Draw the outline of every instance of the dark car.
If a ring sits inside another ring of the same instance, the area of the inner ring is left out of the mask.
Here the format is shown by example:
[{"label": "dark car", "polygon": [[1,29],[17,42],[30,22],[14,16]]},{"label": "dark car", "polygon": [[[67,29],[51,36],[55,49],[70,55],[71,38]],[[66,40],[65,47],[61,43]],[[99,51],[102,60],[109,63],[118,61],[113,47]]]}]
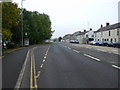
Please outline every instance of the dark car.
[{"label": "dark car", "polygon": [[103,42],[100,41],[96,43],[100,46],[103,46]]},{"label": "dark car", "polygon": [[113,47],[115,47],[120,48],[120,41],[113,43]]},{"label": "dark car", "polygon": [[104,41],[103,44],[103,46],[108,46],[108,42]]},{"label": "dark car", "polygon": [[111,42],[107,42],[107,46],[112,47],[113,45],[113,43]]}]

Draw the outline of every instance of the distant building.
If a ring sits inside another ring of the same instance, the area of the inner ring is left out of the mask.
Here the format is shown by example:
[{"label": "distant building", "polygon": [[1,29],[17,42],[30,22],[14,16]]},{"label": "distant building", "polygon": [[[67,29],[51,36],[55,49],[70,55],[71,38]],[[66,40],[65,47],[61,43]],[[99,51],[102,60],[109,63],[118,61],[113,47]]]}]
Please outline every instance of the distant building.
[{"label": "distant building", "polygon": [[78,31],[72,34],[70,39],[73,40],[77,40],[77,35],[81,34],[81,31]]},{"label": "distant building", "polygon": [[86,43],[84,36],[86,32],[81,32],[81,33],[77,35],[77,39],[80,44]]},{"label": "distant building", "polygon": [[63,37],[63,41],[70,42],[70,40],[77,40],[77,35],[81,33],[81,31],[78,31],[72,34],[68,34]]},{"label": "distant building", "polygon": [[94,41],[94,30],[93,32],[91,27],[89,31],[84,30],[84,32],[81,32],[81,33],[77,35],[77,40],[78,40],[80,44],[85,44],[89,43],[89,39],[93,39]]},{"label": "distant building", "polygon": [[100,30],[99,28],[96,32],[95,30],[94,39],[95,41],[99,41],[104,42],[105,41],[106,42],[110,42],[114,43],[115,42],[120,41],[120,23],[118,23],[111,25],[108,23],[107,22],[105,27],[104,28],[101,24]]},{"label": "distant building", "polygon": [[86,43],[88,44],[91,38],[91,41],[93,39],[94,41],[94,30],[93,32],[91,27],[90,30],[85,33],[84,38]]},{"label": "distant building", "polygon": [[62,37],[64,38],[62,40],[66,42],[70,42],[70,40],[71,34],[68,34]]},{"label": "distant building", "polygon": [[120,22],[120,0],[118,3],[118,22]]}]

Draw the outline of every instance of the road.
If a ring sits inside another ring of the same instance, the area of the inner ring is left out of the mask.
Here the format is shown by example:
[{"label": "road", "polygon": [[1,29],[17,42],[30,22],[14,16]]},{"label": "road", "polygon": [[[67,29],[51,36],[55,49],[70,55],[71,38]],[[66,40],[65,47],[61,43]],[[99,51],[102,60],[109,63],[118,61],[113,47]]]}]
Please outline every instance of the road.
[{"label": "road", "polygon": [[[84,48],[84,47],[75,46],[71,44],[61,43],[55,43],[53,44],[41,45],[21,50],[17,51],[14,53],[5,57],[3,60],[3,88],[31,88],[31,90],[34,88],[118,88],[119,81],[117,80],[119,79],[118,74],[120,68],[118,64],[118,57],[119,55],[111,53],[104,52],[93,49]],[[22,55],[18,57],[19,56],[15,53]],[[11,59],[12,63],[7,64],[9,63]],[[14,58],[13,62],[12,58]],[[12,84],[10,83],[15,82]]]}]

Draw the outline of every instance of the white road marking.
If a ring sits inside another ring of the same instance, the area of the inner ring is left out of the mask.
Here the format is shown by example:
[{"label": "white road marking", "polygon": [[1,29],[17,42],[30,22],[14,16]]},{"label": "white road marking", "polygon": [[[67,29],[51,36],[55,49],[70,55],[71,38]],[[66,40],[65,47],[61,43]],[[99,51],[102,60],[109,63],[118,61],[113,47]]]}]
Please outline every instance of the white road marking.
[{"label": "white road marking", "polygon": [[93,59],[97,61],[101,61],[101,60],[92,56],[85,54],[83,55]]},{"label": "white road marking", "polygon": [[71,49],[69,46],[68,49]]},{"label": "white road marking", "polygon": [[112,53],[115,54],[120,54],[118,53]]},{"label": "white road marking", "polygon": [[24,64],[23,63],[22,69],[19,76],[15,86],[15,88],[18,88],[19,89],[22,81],[25,70],[28,59],[29,54],[30,50],[28,50],[26,58]]},{"label": "white road marking", "polygon": [[75,50],[73,50],[74,52],[79,53],[79,51]]},{"label": "white road marking", "polygon": [[101,51],[106,52],[106,50],[98,49],[97,50]]},{"label": "white road marking", "polygon": [[120,67],[116,66],[117,65],[112,65],[112,67],[119,69],[120,69]]},{"label": "white road marking", "polygon": [[44,59],[46,59],[46,56],[44,56]]},{"label": "white road marking", "polygon": [[40,75],[41,71],[38,71],[36,78],[37,78],[37,80]]},{"label": "white road marking", "polygon": [[41,64],[40,68],[44,67],[43,66],[43,64]]},{"label": "white road marking", "polygon": [[117,50],[111,50],[114,51],[119,51]]},{"label": "white road marking", "polygon": [[45,62],[45,59],[42,61]]},{"label": "white road marking", "polygon": [[117,62],[110,61],[109,63],[111,63],[115,64],[116,63],[117,65]]}]

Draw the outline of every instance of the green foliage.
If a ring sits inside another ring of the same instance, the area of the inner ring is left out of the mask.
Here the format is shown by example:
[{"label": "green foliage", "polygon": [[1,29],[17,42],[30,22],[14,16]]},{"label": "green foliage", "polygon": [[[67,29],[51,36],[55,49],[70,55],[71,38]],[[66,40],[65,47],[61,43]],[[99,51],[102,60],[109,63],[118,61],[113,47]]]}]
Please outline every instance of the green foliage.
[{"label": "green foliage", "polygon": [[[9,2],[3,2],[2,5],[2,29],[3,27],[2,31],[3,35],[3,40],[4,40],[8,39],[7,40],[11,39],[13,41],[18,41],[18,38],[20,38],[19,32],[18,31],[20,19],[20,10],[17,5],[18,4],[16,4]],[[19,41],[20,43],[20,40]]]},{"label": "green foliage", "polygon": [[62,38],[63,37],[59,37],[58,39],[60,43],[62,39]]},{"label": "green foliage", "polygon": [[2,26],[4,28],[6,28],[10,29],[14,26],[18,26],[20,17],[20,8],[19,10],[17,5],[18,4],[16,4],[9,2],[3,2],[2,5],[2,21],[3,19]]},{"label": "green foliage", "polygon": [[24,33],[26,33],[27,31],[29,39],[31,44],[36,44],[42,42],[47,39],[50,39],[52,35],[51,26],[51,22],[48,15],[44,14],[41,14],[35,11],[36,12],[26,11],[24,8],[23,15],[23,21]]},{"label": "green foliage", "polygon": [[10,39],[11,39],[12,35],[13,34],[9,31],[11,30],[5,29],[3,29],[2,34],[3,34],[2,37],[3,40]]},{"label": "green foliage", "polygon": [[[21,14],[21,9],[19,9],[17,4],[9,2],[5,2],[3,3],[2,4],[2,23],[3,31],[2,29],[3,36],[3,40],[7,40],[11,39],[11,41],[15,44],[20,44],[21,42],[22,34],[22,30],[21,23],[23,23],[23,30],[24,38],[27,37],[29,38],[30,42],[30,44],[36,44],[42,42],[47,39],[50,39],[52,35],[53,32],[51,30],[51,23],[50,19],[48,15],[43,13],[44,14],[41,14],[36,11],[32,12],[33,11],[28,11],[24,9],[23,12],[23,19],[22,21]],[[27,33],[27,36],[25,36],[25,33]],[[9,46],[11,46],[10,44]]]},{"label": "green foliage", "polygon": [[92,38],[87,39],[90,41],[91,41],[95,40]]}]

